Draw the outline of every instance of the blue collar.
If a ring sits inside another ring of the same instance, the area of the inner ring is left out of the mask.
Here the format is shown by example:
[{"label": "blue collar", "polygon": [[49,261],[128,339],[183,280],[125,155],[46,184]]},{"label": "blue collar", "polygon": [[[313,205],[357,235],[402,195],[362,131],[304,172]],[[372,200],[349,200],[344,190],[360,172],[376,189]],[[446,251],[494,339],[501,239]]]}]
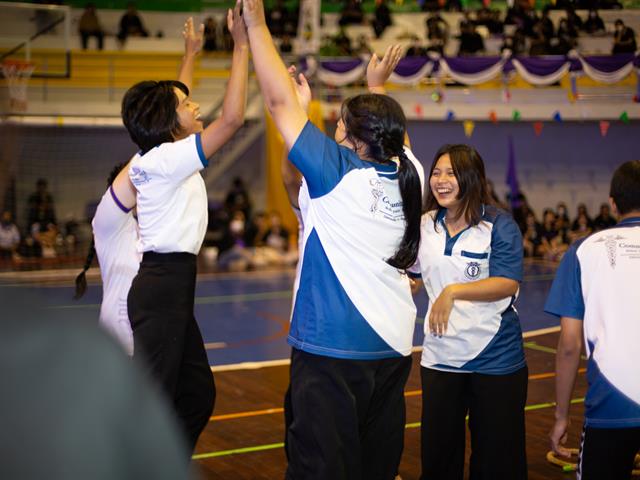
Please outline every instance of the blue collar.
[{"label": "blue collar", "polygon": [[640,223],[640,216],[633,216],[635,217],[630,217],[625,219],[625,220],[620,221],[617,225],[625,225],[635,223]]}]

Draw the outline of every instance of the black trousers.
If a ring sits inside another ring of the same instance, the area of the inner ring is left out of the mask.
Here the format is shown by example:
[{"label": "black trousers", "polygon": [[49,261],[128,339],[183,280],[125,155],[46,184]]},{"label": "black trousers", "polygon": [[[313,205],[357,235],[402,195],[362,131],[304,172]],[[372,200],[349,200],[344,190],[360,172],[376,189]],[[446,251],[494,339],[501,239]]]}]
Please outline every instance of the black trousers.
[{"label": "black trousers", "polygon": [[138,274],[134,279],[128,295],[128,312],[132,327],[134,340],[134,359],[140,359],[169,397],[186,433],[188,447],[193,451],[200,434],[208,422],[215,403],[215,384],[209,365],[201,334],[193,314],[196,276],[196,256],[188,253],[165,253],[145,252]]},{"label": "black trousers", "polygon": [[290,388],[285,399],[286,443],[286,452],[289,463],[286,474],[286,479],[365,480],[393,480],[397,474],[403,447],[406,416],[404,394],[404,389],[411,367],[411,357],[406,357],[377,360],[349,360],[313,355],[293,348],[292,356]]},{"label": "black trousers", "polygon": [[626,480],[631,479],[631,473],[634,468],[634,459],[640,448],[640,428],[617,428],[619,429],[585,427],[583,431],[577,477],[580,480]]},{"label": "black trousers", "polygon": [[472,373],[445,372],[421,367],[423,405],[421,433],[422,447],[422,480],[463,480],[466,426],[465,419],[468,413],[471,439],[470,480],[519,480],[527,478],[527,469],[525,445],[525,427],[524,408],[526,403],[528,376],[527,366],[508,375],[487,375]]}]

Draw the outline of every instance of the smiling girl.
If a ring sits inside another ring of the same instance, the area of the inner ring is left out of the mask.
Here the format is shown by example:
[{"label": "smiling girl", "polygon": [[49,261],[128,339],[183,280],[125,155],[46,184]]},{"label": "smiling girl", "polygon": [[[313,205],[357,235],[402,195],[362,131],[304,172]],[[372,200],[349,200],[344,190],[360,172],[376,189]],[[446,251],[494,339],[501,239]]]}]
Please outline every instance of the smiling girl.
[{"label": "smiling girl", "polygon": [[524,410],[527,388],[527,371],[518,316],[513,306],[522,278],[522,239],[519,229],[509,214],[490,205],[483,161],[476,150],[466,145],[446,145],[437,152],[430,170],[429,183],[421,230],[421,243],[418,258],[430,305],[425,323],[425,336],[421,365],[423,409],[422,416],[422,478],[462,479],[464,470],[465,418],[468,413],[472,452],[470,466],[472,479],[486,478],[512,480],[526,478]]}]

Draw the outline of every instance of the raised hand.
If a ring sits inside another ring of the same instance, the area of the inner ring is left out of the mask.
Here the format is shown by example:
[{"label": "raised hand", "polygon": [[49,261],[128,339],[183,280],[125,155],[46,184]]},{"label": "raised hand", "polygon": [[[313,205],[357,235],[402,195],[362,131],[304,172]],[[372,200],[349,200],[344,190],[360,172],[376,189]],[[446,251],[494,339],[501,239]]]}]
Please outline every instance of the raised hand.
[{"label": "raised hand", "polygon": [[374,53],[371,58],[366,70],[367,81],[369,89],[374,88],[382,87],[396,67],[401,57],[401,46],[397,44],[388,46],[381,61],[375,53]]},{"label": "raised hand", "polygon": [[293,64],[288,68],[288,72],[291,78],[291,81],[297,96],[298,102],[302,108],[306,111],[308,111],[309,104],[312,98],[312,93],[306,77],[301,73],[296,77],[296,68]]},{"label": "raised hand", "polygon": [[242,0],[237,0],[234,8],[227,11],[227,26],[231,34],[234,41],[234,46],[248,46],[248,38],[245,23],[241,14]]},{"label": "raised hand", "polygon": [[194,26],[193,18],[189,17],[185,22],[182,34],[185,41],[185,55],[195,55],[201,51],[203,43],[204,29],[204,25],[200,24],[197,32]]},{"label": "raised hand", "polygon": [[261,0],[242,0],[243,6],[243,18],[247,28],[249,28],[262,25],[266,25],[263,1]]}]

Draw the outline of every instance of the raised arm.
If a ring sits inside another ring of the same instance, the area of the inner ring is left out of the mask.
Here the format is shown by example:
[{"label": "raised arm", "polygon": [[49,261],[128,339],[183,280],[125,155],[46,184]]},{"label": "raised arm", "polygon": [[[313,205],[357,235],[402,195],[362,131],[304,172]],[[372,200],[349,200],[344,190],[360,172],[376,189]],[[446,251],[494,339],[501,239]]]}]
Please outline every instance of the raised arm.
[{"label": "raised arm", "polygon": [[[400,44],[388,46],[382,59],[379,59],[375,52],[371,57],[366,72],[368,89],[370,93],[386,95],[387,92],[384,86],[385,83],[393,72],[402,57],[402,50]],[[410,140],[407,132],[405,135],[404,144],[410,147]]]},{"label": "raised arm", "polygon": [[118,173],[111,186],[118,200],[125,208],[130,209],[136,205],[136,191],[129,177],[129,163]]},{"label": "raised arm", "polygon": [[197,31],[195,29],[192,17],[189,17],[184,24],[183,37],[185,40],[185,52],[182,61],[179,73],[178,80],[186,85],[190,92],[192,91],[194,63],[196,57],[202,48],[204,31],[204,25],[201,23]]},{"label": "raised arm", "polygon": [[[298,170],[288,159],[288,149],[285,145],[281,161],[281,172],[284,186],[291,204],[294,208],[299,208],[298,199],[302,176]],[[301,73],[296,76],[296,66],[290,66],[288,70],[291,80],[293,86],[297,96],[298,102],[305,112],[308,112],[309,104],[311,100],[311,91],[305,76]]]},{"label": "raised arm", "polygon": [[298,102],[296,94],[290,81],[287,69],[275,47],[271,36],[266,25],[262,0],[243,0],[243,17],[247,28],[254,67],[266,105],[283,137],[288,149],[292,148],[297,138],[308,120],[308,116]]},{"label": "raised arm", "polygon": [[230,78],[226,89],[221,116],[211,123],[202,133],[202,145],[205,155],[209,157],[231,138],[244,122],[247,97],[248,67],[249,48],[246,30],[240,14],[240,0],[238,0],[234,9],[227,12],[227,24],[234,41],[234,45]]}]

